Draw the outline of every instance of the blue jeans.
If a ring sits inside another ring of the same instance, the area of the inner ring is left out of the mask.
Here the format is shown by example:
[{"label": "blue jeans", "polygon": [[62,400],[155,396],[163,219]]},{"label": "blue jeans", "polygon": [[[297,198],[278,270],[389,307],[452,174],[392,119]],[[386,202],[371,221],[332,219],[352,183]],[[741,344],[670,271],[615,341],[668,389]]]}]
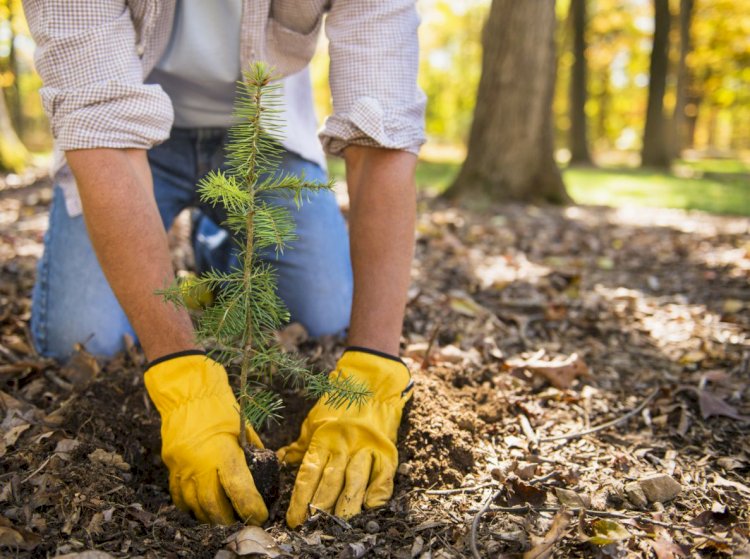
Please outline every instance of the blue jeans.
[{"label": "blue jeans", "polygon": [[[41,355],[63,360],[69,356],[78,342],[94,354],[110,356],[122,349],[124,333],[136,337],[128,320],[105,279],[92,248],[82,216],[68,217],[61,189],[55,187],[43,257],[39,262],[33,294],[31,328],[34,344]],[[311,335],[338,334],[348,327],[353,287],[347,228],[333,194],[329,192],[309,193],[299,211],[294,206],[293,201],[277,197],[268,198],[269,203],[288,205],[294,216],[299,239],[278,256],[271,250],[261,256],[277,269],[279,295],[288,307],[292,320],[302,323]],[[148,156],[153,176],[156,200],[165,228],[169,228],[177,215],[187,207],[199,208],[193,238],[199,272],[212,267],[225,270],[236,261],[234,242],[226,231],[215,224],[224,221],[220,209],[205,206],[198,199],[195,184],[211,169],[224,168],[224,146],[227,131],[214,129],[173,129],[170,139],[150,150]],[[326,181],[325,172],[317,165],[290,152],[284,152],[280,172],[303,174],[310,180]]]}]

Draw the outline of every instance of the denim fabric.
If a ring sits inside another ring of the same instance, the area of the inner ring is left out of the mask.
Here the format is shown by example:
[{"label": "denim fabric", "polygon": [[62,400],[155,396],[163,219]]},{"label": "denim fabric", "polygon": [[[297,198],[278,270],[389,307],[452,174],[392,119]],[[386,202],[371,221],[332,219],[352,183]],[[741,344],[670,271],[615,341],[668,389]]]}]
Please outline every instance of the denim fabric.
[{"label": "denim fabric", "polygon": [[[61,188],[55,188],[43,256],[39,263],[33,294],[31,329],[37,350],[43,355],[59,359],[68,358],[76,343],[83,343],[90,352],[99,355],[112,355],[123,348],[123,334],[135,334],[103,275],[91,245],[82,216],[72,217],[67,214]],[[277,269],[279,294],[289,309],[293,321],[301,322],[313,336],[340,333],[348,326],[352,299],[352,277],[347,229],[332,192],[308,194],[298,211],[292,201],[277,197],[269,197],[268,203],[288,205],[295,219],[299,238],[278,257],[272,249],[261,256]],[[226,231],[215,224],[223,221],[222,212],[199,203],[195,185],[209,170],[224,167],[224,146],[227,131],[216,129],[173,129],[169,140],[151,149],[148,154],[153,177],[156,200],[164,225],[168,228],[183,209],[194,206],[194,246],[199,270],[211,268],[225,269],[236,261],[234,242]],[[317,165],[289,152],[284,152],[280,172],[303,174],[310,180],[326,180],[325,172]]]}]

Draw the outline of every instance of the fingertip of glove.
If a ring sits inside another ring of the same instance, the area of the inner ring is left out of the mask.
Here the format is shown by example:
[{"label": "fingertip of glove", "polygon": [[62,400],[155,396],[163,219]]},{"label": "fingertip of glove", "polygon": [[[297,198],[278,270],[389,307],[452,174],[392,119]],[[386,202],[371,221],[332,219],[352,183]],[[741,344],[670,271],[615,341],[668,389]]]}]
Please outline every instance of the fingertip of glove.
[{"label": "fingertip of glove", "polygon": [[289,528],[295,529],[305,522],[307,515],[305,511],[301,515],[298,510],[294,510],[290,507],[287,512],[286,517],[286,521]]},{"label": "fingertip of glove", "polygon": [[293,444],[289,446],[280,448],[276,453],[278,460],[283,463],[287,464],[292,465],[300,463],[305,453],[293,448]]}]

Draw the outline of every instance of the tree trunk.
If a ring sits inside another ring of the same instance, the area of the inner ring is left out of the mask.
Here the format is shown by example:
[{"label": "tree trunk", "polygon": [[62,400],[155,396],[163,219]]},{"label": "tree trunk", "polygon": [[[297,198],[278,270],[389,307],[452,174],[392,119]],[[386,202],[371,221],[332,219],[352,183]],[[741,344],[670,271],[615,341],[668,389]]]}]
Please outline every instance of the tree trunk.
[{"label": "tree trunk", "polygon": [[587,96],[587,64],[585,56],[586,44],[585,40],[586,20],[586,6],[587,0],[571,0],[570,11],[570,19],[572,23],[573,39],[573,52],[574,58],[570,83],[570,116],[571,122],[570,135],[571,165],[591,165],[592,163],[587,137],[587,119],[585,111]]},{"label": "tree trunk", "polygon": [[678,65],[675,104],[672,122],[672,143],[673,156],[679,157],[683,149],[687,148],[688,126],[686,108],[689,88],[691,83],[691,79],[686,60],[691,50],[690,31],[694,0],[681,0],[679,18],[680,42],[680,53]]},{"label": "tree trunk", "polygon": [[668,168],[671,161],[670,150],[668,144],[666,121],[663,108],[663,100],[666,87],[666,79],[668,67],[668,51],[670,23],[669,0],[653,0],[655,10],[653,46],[651,54],[647,112],[643,141],[643,147],[641,155],[642,166]]},{"label": "tree trunk", "polygon": [[472,198],[481,201],[492,200],[563,203],[570,201],[553,156],[552,103],[556,66],[554,38],[556,19],[554,3],[547,0],[493,0],[483,36],[483,65],[466,160],[455,182],[445,194],[450,197]]}]

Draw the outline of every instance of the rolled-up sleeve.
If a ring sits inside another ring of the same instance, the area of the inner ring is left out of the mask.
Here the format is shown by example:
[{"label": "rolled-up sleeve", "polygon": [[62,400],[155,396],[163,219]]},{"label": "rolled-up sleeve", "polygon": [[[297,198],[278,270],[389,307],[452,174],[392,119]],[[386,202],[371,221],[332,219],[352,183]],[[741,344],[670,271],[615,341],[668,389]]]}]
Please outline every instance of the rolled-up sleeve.
[{"label": "rolled-up sleeve", "polygon": [[326,23],[326,33],[329,39],[330,65],[330,83],[334,113],[326,121],[320,136],[324,149],[332,155],[340,155],[346,146],[353,144],[403,150],[416,153],[424,142],[425,95],[417,85],[418,61],[419,56],[417,31],[419,20],[414,0],[333,0]]},{"label": "rolled-up sleeve", "polygon": [[40,93],[58,149],[67,150],[104,147],[113,148],[149,148],[167,138],[173,121],[172,105],[168,97],[158,85],[143,84],[143,70],[137,50],[136,34],[128,7],[123,0],[92,2],[85,0],[24,0],[23,5],[32,35],[37,44],[35,63],[43,83]]}]

